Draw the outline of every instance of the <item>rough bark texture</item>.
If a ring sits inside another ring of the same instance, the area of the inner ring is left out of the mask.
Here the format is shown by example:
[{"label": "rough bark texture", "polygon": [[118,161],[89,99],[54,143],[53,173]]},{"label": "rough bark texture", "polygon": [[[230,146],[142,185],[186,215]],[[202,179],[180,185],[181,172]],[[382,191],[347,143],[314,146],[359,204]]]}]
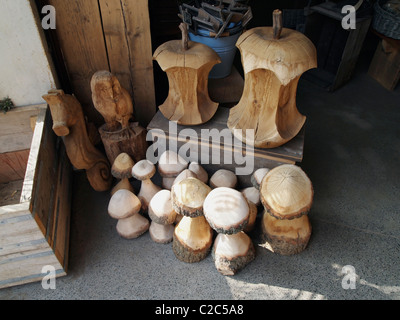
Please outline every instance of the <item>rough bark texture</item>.
[{"label": "rough bark texture", "polygon": [[[303,219],[302,228],[300,229],[295,229],[295,226],[291,226],[292,223],[296,223],[298,221],[290,220],[286,220],[287,224],[286,228],[273,226],[273,221],[279,222],[279,219],[273,217],[267,211],[263,215],[269,215],[263,218],[261,225],[262,233],[261,237],[263,245],[262,246],[277,254],[284,255],[291,255],[300,253],[307,247],[311,234],[312,228],[307,215],[296,219]],[[292,236],[294,231],[297,236]],[[280,230],[280,236],[276,231]],[[288,234],[292,232],[292,235]]]},{"label": "rough bark texture", "polygon": [[191,263],[199,262],[200,261],[206,258],[210,251],[210,250],[212,243],[212,237],[209,243],[202,249],[196,250],[194,250],[188,247],[183,243],[180,241],[178,237],[177,237],[174,232],[173,239],[173,243],[172,248],[175,255],[178,259],[184,262]]},{"label": "rough bark texture", "polygon": [[212,256],[214,260],[216,268],[221,274],[226,275],[234,275],[255,259],[256,252],[255,251],[255,247],[251,241],[249,248],[246,254],[242,256],[240,256],[233,258],[228,258],[222,255],[217,254],[214,247],[212,251]]},{"label": "rough bark texture", "polygon": [[130,122],[128,127],[115,131],[108,131],[106,124],[100,127],[99,131],[105,150],[107,157],[112,164],[115,159],[120,153],[124,152],[128,154],[136,162],[146,158],[146,153],[148,146],[146,139],[147,131],[143,127],[139,126],[137,122]]},{"label": "rough bark texture", "polygon": [[[273,27],[257,27],[249,30],[242,34],[236,45],[240,49],[245,77],[245,84],[241,99],[237,105],[231,109],[227,124],[239,140],[259,148],[274,148],[286,143],[297,135],[307,119],[296,109],[296,94],[298,82],[302,73],[316,66],[316,50],[311,41],[301,33],[294,30],[283,28],[280,39],[274,39]],[[247,129],[254,129],[253,133],[247,137]]]}]

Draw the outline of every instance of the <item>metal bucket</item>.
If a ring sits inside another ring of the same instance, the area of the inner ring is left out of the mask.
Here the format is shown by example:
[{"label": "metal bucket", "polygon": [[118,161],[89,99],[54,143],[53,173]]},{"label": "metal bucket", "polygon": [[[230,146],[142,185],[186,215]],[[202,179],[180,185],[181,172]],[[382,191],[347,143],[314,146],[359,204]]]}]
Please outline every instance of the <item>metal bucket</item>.
[{"label": "metal bucket", "polygon": [[238,39],[242,32],[242,27],[237,32],[237,33],[222,37],[216,38],[208,36],[209,32],[210,31],[198,29],[198,34],[196,35],[190,32],[189,33],[189,39],[192,41],[202,43],[208,46],[214,50],[219,56],[221,60],[221,63],[214,66],[209,74],[209,78],[217,79],[220,78],[224,78],[230,75],[233,63],[237,48],[236,47],[236,43]]}]

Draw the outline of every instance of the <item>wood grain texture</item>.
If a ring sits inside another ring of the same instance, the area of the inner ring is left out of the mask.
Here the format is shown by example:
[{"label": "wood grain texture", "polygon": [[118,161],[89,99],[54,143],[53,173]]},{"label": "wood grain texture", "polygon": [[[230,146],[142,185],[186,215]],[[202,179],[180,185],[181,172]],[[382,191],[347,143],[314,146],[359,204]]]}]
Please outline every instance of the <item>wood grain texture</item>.
[{"label": "wood grain texture", "polygon": [[[177,125],[176,132],[170,125],[172,122],[165,118],[159,110],[147,128],[150,140],[156,142],[152,145],[160,146],[165,142],[167,149],[172,150],[176,147],[178,152],[188,161],[194,161],[200,163],[207,171],[210,176],[221,168],[230,170],[234,172],[237,168],[245,166],[242,164],[235,163],[235,159],[240,159],[244,157],[252,158],[254,161],[254,170],[261,168],[272,168],[284,164],[292,164],[302,161],[304,144],[305,130],[304,126],[294,138],[282,146],[274,148],[247,148],[243,142],[233,136],[227,126],[227,121],[229,114],[229,108],[219,107],[213,118],[207,123],[189,128],[182,125]],[[238,187],[247,187],[252,186],[251,175],[238,175]],[[219,165],[213,162],[214,159],[220,160]],[[153,151],[162,152],[162,149]],[[228,154],[228,159],[224,158]],[[202,134],[202,132],[211,134]]]},{"label": "wood grain texture", "polygon": [[67,270],[69,241],[69,228],[72,169],[63,145],[52,130],[51,116],[49,110],[41,109],[38,115],[34,133],[21,194],[20,202],[16,204],[0,206],[0,288],[12,286],[40,280],[43,278],[42,267],[46,265],[54,266],[57,277],[65,275]]},{"label": "wood grain texture", "polygon": [[36,117],[41,109],[45,108],[45,105],[41,104],[37,105],[33,105],[21,107],[17,107],[5,113],[0,113],[0,153],[15,152],[15,151],[26,150],[30,148],[33,135],[31,124],[31,117]]},{"label": "wood grain texture", "polygon": [[148,9],[148,0],[139,0],[133,1],[125,0],[121,0],[124,19],[127,42],[129,50],[130,71],[133,90],[133,97],[136,113],[136,118],[142,126],[146,127],[156,112],[152,54],[150,26],[150,21]]},{"label": "wood grain texture", "polygon": [[218,104],[210,99],[208,92],[208,76],[213,66],[221,61],[217,54],[207,46],[203,44],[189,41],[187,50],[182,47],[182,42],[178,40],[171,40],[158,47],[152,58],[158,62],[162,70],[167,73],[169,85],[169,92],[167,98],[159,108],[165,117],[172,121],[177,121],[178,124],[189,125],[198,125],[207,122],[216,112]]},{"label": "wood grain texture", "polygon": [[87,0],[83,1],[75,0],[68,1],[60,0],[48,0],[49,4],[55,7],[57,14],[57,21],[56,32],[63,55],[64,60],[69,76],[73,92],[82,104],[85,113],[92,122],[99,124],[104,122],[100,115],[93,107],[91,97],[90,84],[90,80],[93,74],[99,70],[109,70],[109,66],[106,47],[104,39],[101,18],[97,0]]},{"label": "wood grain texture", "polygon": [[78,169],[85,169],[89,181],[94,190],[99,191],[105,191],[111,188],[112,178],[110,164],[106,156],[92,144],[89,138],[81,105],[75,96],[66,94],[61,90],[50,90],[48,94],[43,95],[43,99],[47,101],[49,105],[53,122],[52,128],[57,136],[63,137],[63,141],[67,151],[68,157],[72,164]]},{"label": "wood grain texture", "polygon": [[[311,41],[298,31],[283,28],[279,39],[274,39],[274,29],[270,27],[261,27],[251,29],[240,36],[237,43],[242,56],[242,62],[245,74],[245,82],[242,96],[238,104],[231,109],[227,124],[237,138],[247,144],[260,148],[274,148],[285,144],[299,133],[305,122],[306,118],[298,112],[296,105],[296,97],[297,85],[300,77],[305,71],[316,67],[316,50]],[[253,130],[251,136],[247,136],[247,129]]]},{"label": "wood grain texture", "polygon": [[368,74],[384,87],[389,90],[393,90],[396,86],[400,79],[400,40],[388,39],[383,38],[379,41],[378,45],[368,71]]},{"label": "wood grain texture", "polygon": [[19,180],[24,178],[28,160],[29,154],[29,149],[25,150],[0,154],[0,183],[7,183],[7,182]]}]

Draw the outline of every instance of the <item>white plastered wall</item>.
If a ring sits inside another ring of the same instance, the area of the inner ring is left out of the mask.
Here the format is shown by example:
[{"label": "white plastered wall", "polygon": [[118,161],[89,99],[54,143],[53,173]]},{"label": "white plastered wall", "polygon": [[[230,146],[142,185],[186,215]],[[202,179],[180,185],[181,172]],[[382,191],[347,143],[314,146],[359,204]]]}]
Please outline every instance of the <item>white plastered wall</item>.
[{"label": "white plastered wall", "polygon": [[0,100],[9,96],[16,106],[22,106],[45,103],[41,97],[49,90],[56,87],[56,77],[53,71],[51,62],[45,47],[43,40],[43,33],[37,12],[34,12],[33,1],[27,0],[1,0],[0,19]]}]

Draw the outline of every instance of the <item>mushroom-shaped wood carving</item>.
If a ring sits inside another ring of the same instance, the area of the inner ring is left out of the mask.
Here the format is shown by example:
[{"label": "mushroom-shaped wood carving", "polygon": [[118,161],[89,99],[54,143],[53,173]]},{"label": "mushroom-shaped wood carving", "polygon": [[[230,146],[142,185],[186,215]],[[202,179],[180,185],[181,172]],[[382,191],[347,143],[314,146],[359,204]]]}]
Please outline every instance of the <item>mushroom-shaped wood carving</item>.
[{"label": "mushroom-shaped wood carving", "polygon": [[124,238],[129,239],[137,238],[148,230],[150,224],[148,220],[139,213],[141,206],[140,200],[133,193],[129,191],[124,189],[119,189],[111,198],[108,207],[108,212],[111,217],[118,220],[116,227],[116,229],[119,235]]},{"label": "mushroom-shaped wood carving", "polygon": [[[169,84],[169,92],[168,96],[164,102],[159,108],[163,115],[168,119],[183,125],[197,125],[207,122],[215,113],[218,107],[218,103],[212,101],[209,96],[208,91],[208,75],[214,65],[221,62],[217,53],[209,47],[200,43],[189,41],[187,43],[187,48],[181,43],[186,43],[186,41],[171,40],[158,47],[154,53],[153,59],[157,61],[163,71],[167,73]],[[187,27],[183,24],[180,25],[183,35],[183,39],[187,38]]]},{"label": "mushroom-shaped wood carving", "polygon": [[183,180],[173,185],[171,192],[172,205],[176,212],[184,216],[175,228],[173,239],[173,251],[175,255],[179,260],[190,263],[197,262],[205,258],[209,253],[212,243],[213,232],[210,226],[204,217],[203,212],[203,203],[211,188],[196,178],[191,177]]},{"label": "mushroom-shaped wood carving", "polygon": [[260,168],[256,170],[255,170],[252,175],[251,178],[251,182],[254,188],[259,189],[262,180],[265,176],[270,170],[269,168]]},{"label": "mushroom-shaped wood carving", "polygon": [[303,170],[299,166],[287,164],[279,166],[271,170],[264,178],[260,187],[260,197],[265,210],[262,222],[262,228],[264,244],[267,248],[276,253],[287,255],[298,253],[305,249],[311,235],[311,225],[307,215],[311,207],[313,199],[313,188],[310,180]]},{"label": "mushroom-shaped wood carving", "polygon": [[131,171],[135,163],[129,155],[125,153],[120,153],[114,161],[114,162],[111,168],[111,172],[114,177],[121,180],[112,188],[111,192],[111,196],[120,189],[126,189],[132,192],[134,192],[133,188],[129,181],[132,176]]},{"label": "mushroom-shaped wood carving", "polygon": [[154,195],[162,189],[153,183],[151,179],[154,175],[156,171],[154,164],[149,161],[145,159],[136,163],[132,168],[132,176],[136,179],[141,181],[141,186],[139,191],[138,196],[142,204],[142,212],[147,212],[149,203]]},{"label": "mushroom-shaped wood carving", "polygon": [[233,275],[243,268],[255,258],[255,249],[251,240],[243,230],[248,226],[250,215],[250,210],[248,202],[241,192],[231,188],[223,187],[219,187],[211,191],[207,196],[204,202],[204,214],[211,227],[219,233],[216,238],[213,246],[212,253],[217,270],[224,275]]},{"label": "mushroom-shaped wood carving", "polygon": [[162,178],[162,184],[163,188],[170,190],[176,178],[181,172],[187,168],[188,162],[182,157],[177,153],[171,150],[167,150],[162,153],[159,159],[158,164],[158,171]]},{"label": "mushroom-shaped wood carving", "polygon": [[152,221],[149,230],[150,236],[152,240],[158,243],[168,243],[172,241],[173,237],[174,227],[174,223],[177,215],[176,211],[172,207],[171,194],[170,190],[161,190],[154,195],[149,204],[148,212],[149,216]]},{"label": "mushroom-shaped wood carving", "polygon": [[[250,145],[261,148],[272,148],[282,145],[296,136],[304,124],[307,118],[298,112],[296,105],[296,94],[298,82],[302,73],[317,66],[316,49],[310,40],[300,32],[285,28],[281,28],[281,11],[274,10],[274,19],[276,23],[273,27],[259,27],[251,29],[241,35],[236,44],[240,50],[242,58],[242,63],[245,75],[245,84],[241,99],[237,105],[231,109],[227,124],[237,138]],[[251,138],[246,138],[246,129],[253,129],[254,131]]]},{"label": "mushroom-shaped wood carving", "polygon": [[209,185],[213,188],[222,187],[235,188],[237,184],[237,177],[234,172],[231,171],[226,169],[219,169],[212,175],[209,181]]}]

